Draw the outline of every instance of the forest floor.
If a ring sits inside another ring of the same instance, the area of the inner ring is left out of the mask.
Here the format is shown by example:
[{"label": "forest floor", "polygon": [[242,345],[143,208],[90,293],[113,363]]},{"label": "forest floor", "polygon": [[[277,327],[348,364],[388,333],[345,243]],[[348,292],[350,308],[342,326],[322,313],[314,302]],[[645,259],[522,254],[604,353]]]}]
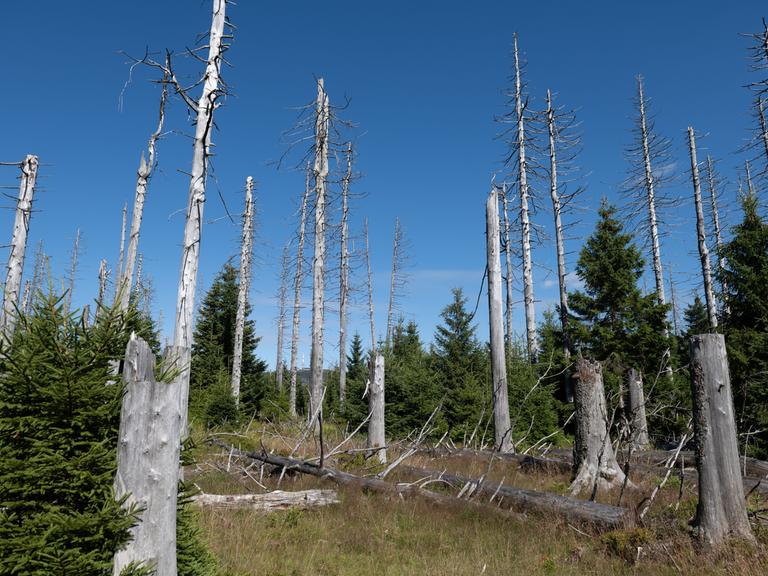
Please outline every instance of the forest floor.
[{"label": "forest floor", "polygon": [[[768,529],[757,528],[758,545],[738,543],[716,553],[702,551],[695,544],[687,528],[696,508],[696,485],[673,476],[659,493],[640,527],[601,533],[584,525],[575,525],[553,515],[509,513],[463,504],[437,505],[419,498],[373,494],[297,473],[281,477],[266,465],[230,455],[226,450],[206,445],[202,433],[196,439],[196,464],[186,469],[186,478],[209,494],[261,493],[270,490],[336,489],[341,503],[320,508],[266,513],[206,507],[199,511],[204,535],[226,576],[265,575],[447,575],[504,574],[547,575],[588,574],[697,575],[745,575],[768,574]],[[566,495],[570,480],[567,474],[525,471],[518,464],[476,455],[432,456],[420,453],[409,457],[404,465],[486,478],[517,487]],[[299,431],[267,425],[251,425],[247,431],[235,434],[222,433],[216,437],[243,450],[265,450],[298,458],[312,458],[319,452],[316,440],[300,442]],[[362,476],[373,476],[383,468],[365,459],[357,441],[344,446],[349,451],[324,464]],[[661,480],[662,471],[647,470],[632,477],[638,488],[622,495],[622,506],[635,510]],[[397,469],[386,478],[393,483],[416,480],[406,470]],[[344,438],[340,431],[327,429],[324,445],[334,447]],[[766,498],[752,494],[750,508],[766,509]],[[597,494],[599,501],[616,505],[619,493]],[[428,488],[450,494],[453,488],[431,484]],[[391,449],[390,460],[397,456],[397,449]]]}]

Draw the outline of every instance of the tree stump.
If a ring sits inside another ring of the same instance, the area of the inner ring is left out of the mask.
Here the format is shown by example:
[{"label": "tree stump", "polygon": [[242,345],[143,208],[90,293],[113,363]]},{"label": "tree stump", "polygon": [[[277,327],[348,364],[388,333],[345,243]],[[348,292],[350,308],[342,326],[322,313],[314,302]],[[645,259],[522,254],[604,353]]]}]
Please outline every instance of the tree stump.
[{"label": "tree stump", "polygon": [[638,369],[630,368],[628,376],[629,400],[631,435],[631,445],[633,451],[638,451],[647,450],[650,446],[646,415],[642,373]]},{"label": "tree stump", "polygon": [[699,499],[695,522],[696,535],[701,542],[713,546],[721,544],[731,537],[754,540],[748,519],[740,470],[737,437],[724,336],[720,334],[704,334],[691,337],[690,342],[692,388],[696,463],[699,475]]},{"label": "tree stump", "polygon": [[370,364],[369,387],[369,406],[370,418],[368,428],[368,447],[375,453],[381,463],[387,463],[385,432],[385,391],[384,387],[385,373],[385,361],[383,355],[373,352],[374,356]]}]

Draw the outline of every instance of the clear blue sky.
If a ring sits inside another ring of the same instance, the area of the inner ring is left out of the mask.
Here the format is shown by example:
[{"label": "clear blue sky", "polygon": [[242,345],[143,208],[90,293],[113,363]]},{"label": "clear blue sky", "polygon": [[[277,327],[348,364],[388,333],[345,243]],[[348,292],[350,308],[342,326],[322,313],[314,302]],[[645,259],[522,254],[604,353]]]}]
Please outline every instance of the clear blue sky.
[{"label": "clear blue sky", "polygon": [[[617,188],[627,172],[623,151],[629,143],[635,76],[643,73],[657,115],[657,130],[671,139],[680,178],[670,190],[686,198],[662,246],[664,261],[673,263],[679,298],[685,302],[699,285],[685,135],[688,124],[709,135],[699,146],[722,160],[721,169],[733,182],[742,156],[736,153],[748,135],[750,94],[743,86],[753,79],[746,62],[748,42],[738,34],[757,30],[766,7],[760,2],[475,2],[373,2],[333,1],[322,4],[295,1],[265,2],[242,0],[228,12],[238,29],[225,74],[233,94],[217,114],[215,181],[209,185],[199,278],[205,289],[227,257],[238,255],[239,219],[228,221],[220,194],[232,214],[241,212],[243,183],[248,174],[258,181],[258,237],[252,299],[262,357],[274,365],[277,279],[281,249],[294,230],[294,211],[303,187],[303,174],[271,165],[286,149],[280,134],[294,123],[295,108],[314,97],[314,77],[323,76],[332,101],[352,100],[343,117],[358,123],[358,168],[364,175],[354,188],[367,196],[352,203],[352,232],[359,233],[363,216],[370,219],[378,330],[383,333],[393,224],[398,215],[410,242],[410,282],[402,301],[402,314],[417,321],[428,342],[455,285],[464,288],[473,305],[484,266],[484,199],[504,152],[493,117],[503,111],[503,91],[511,68],[510,49],[514,30],[519,33],[533,105],[541,108],[547,87],[556,92],[561,105],[579,110],[585,148],[580,159],[588,189],[580,236],[589,234],[601,195],[618,202]],[[17,161],[29,153],[39,154],[42,166],[27,262],[30,271],[36,242],[43,238],[56,275],[65,275],[76,228],[83,237],[75,300],[79,306],[95,297],[99,259],[106,258],[116,268],[121,206],[132,203],[138,157],[156,123],[157,91],[147,71],[138,71],[118,104],[129,71],[121,50],[140,56],[145,50],[184,49],[209,27],[209,1],[65,2],[42,0],[31,3],[5,3],[2,8],[5,85],[2,95],[1,161]],[[148,193],[140,250],[155,286],[154,311],[163,311],[167,337],[174,308],[191,148],[183,105],[174,99],[168,127],[179,131],[158,143],[159,166]],[[554,302],[553,247],[546,243],[534,250],[537,308],[540,313]],[[328,365],[336,361],[336,315],[327,311]],[[733,187],[726,194],[729,224],[738,218]],[[487,338],[485,296],[477,318],[480,338]],[[363,310],[355,307],[351,325],[367,335]],[[1,185],[16,184],[14,168],[0,167]],[[13,211],[5,210],[0,227],[10,237]],[[195,62],[180,62],[178,67],[192,74],[202,67]],[[536,221],[548,228],[549,214],[542,209]],[[303,348],[306,352],[308,321],[304,321]]]}]

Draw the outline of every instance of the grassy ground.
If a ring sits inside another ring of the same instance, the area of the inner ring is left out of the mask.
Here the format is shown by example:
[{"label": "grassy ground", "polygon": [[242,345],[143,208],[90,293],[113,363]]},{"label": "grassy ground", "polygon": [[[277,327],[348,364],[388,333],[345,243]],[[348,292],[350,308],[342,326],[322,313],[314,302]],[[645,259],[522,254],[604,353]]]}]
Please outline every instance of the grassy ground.
[{"label": "grassy ground", "polygon": [[[675,478],[655,502],[644,527],[600,535],[551,517],[504,514],[463,505],[439,506],[416,499],[399,499],[347,489],[339,490],[340,505],[307,511],[294,510],[268,514],[206,508],[199,513],[203,530],[226,575],[418,575],[523,574],[527,576],[571,574],[714,575],[748,575],[768,573],[768,549],[763,535],[758,546],[735,545],[715,555],[696,549],[685,527],[695,508],[695,486],[682,486]],[[206,493],[260,492],[277,487],[278,477],[250,462],[238,460],[219,450],[201,449],[196,468],[188,472]],[[483,474],[511,485],[563,493],[569,480],[561,475],[523,474],[515,465],[465,457],[433,459],[421,455],[408,460],[409,465],[451,471],[477,477]],[[289,437],[290,431],[269,431],[262,429],[228,439],[246,448],[262,445],[288,454],[298,441]],[[315,478],[297,475],[281,479],[280,488],[288,490],[336,486]],[[625,503],[636,506],[659,479],[651,475],[638,479],[641,488],[625,497]],[[375,471],[357,454],[332,464],[362,474]],[[618,494],[604,494],[598,499],[615,504]],[[307,457],[315,453],[309,444],[296,455]],[[327,445],[334,445],[332,432]]]}]

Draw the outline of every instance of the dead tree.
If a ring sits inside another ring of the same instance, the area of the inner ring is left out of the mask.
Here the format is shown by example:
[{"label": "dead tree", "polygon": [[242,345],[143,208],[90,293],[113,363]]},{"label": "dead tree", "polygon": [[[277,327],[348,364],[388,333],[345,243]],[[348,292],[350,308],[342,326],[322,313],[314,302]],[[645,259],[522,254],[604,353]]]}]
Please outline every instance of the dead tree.
[{"label": "dead tree", "polygon": [[347,165],[346,172],[342,180],[342,206],[340,260],[339,344],[339,395],[340,405],[344,405],[346,398],[346,381],[347,367],[346,362],[348,306],[349,288],[349,262],[348,239],[348,199],[350,183],[352,175],[352,142],[347,145],[346,155]]},{"label": "dead tree", "polygon": [[243,215],[243,220],[238,294],[232,369],[231,382],[231,390],[236,403],[239,403],[242,361],[243,340],[248,302],[248,294],[250,282],[250,273],[252,254],[253,226],[253,178],[249,175],[246,179],[245,207]]},{"label": "dead tree", "polygon": [[602,377],[602,368],[599,363],[580,358],[576,362],[576,382],[574,400],[576,419],[576,430],[574,448],[574,468],[576,475],[570,489],[571,493],[575,495],[588,490],[594,499],[597,490],[608,490],[612,488],[621,487],[625,480],[625,475],[617,462],[609,434],[609,423]]},{"label": "dead tree", "polygon": [[675,287],[675,283],[673,277],[673,268],[671,263],[668,263],[667,266],[669,287],[670,289],[670,301],[672,321],[673,335],[677,336],[680,334],[678,322],[679,317],[678,310]]},{"label": "dead tree", "polygon": [[631,436],[630,440],[633,451],[647,450],[650,446],[648,431],[643,384],[642,372],[634,368],[630,368],[628,375],[629,403]]},{"label": "dead tree", "polygon": [[29,309],[31,299],[32,285],[32,281],[28,279],[24,281],[24,288],[21,302],[20,311],[25,314],[27,314]]},{"label": "dead tree", "polygon": [[715,299],[712,281],[709,252],[707,245],[701,191],[695,136],[693,128],[688,126],[689,150],[690,154],[692,179],[696,212],[698,245],[709,324],[711,330],[715,330],[718,324]]},{"label": "dead tree", "polygon": [[506,182],[502,186],[503,223],[504,235],[504,247],[506,272],[505,277],[505,311],[506,333],[506,346],[508,359],[512,357],[513,345],[513,280],[512,257],[512,245],[510,239],[510,221],[508,211],[508,188]]},{"label": "dead tree", "polygon": [[296,265],[296,270],[294,280],[294,299],[292,329],[290,363],[289,413],[291,417],[296,417],[297,367],[301,300],[303,252],[305,237],[305,230],[307,206],[310,192],[310,166],[307,162],[305,189],[301,202]]},{"label": "dead tree", "polygon": [[399,218],[396,218],[395,223],[393,243],[393,252],[390,285],[390,294],[388,306],[385,342],[385,349],[389,350],[392,342],[394,325],[394,314],[397,304],[398,292],[404,287],[403,270],[405,262],[403,257],[404,241],[403,233]]},{"label": "dead tree", "polygon": [[120,244],[119,255],[115,288],[116,292],[118,290],[122,283],[125,249],[125,241],[127,218],[127,202],[123,205],[122,214]]},{"label": "dead tree", "polygon": [[715,244],[718,261],[719,278],[721,286],[724,311],[728,313],[728,305],[727,301],[728,287],[724,272],[725,268],[725,259],[723,256],[723,243],[719,216],[719,212],[717,198],[717,177],[715,172],[714,163],[709,155],[707,157],[707,176],[708,190],[710,197],[712,223],[715,239]]},{"label": "dead tree", "polygon": [[325,216],[328,172],[329,118],[330,112],[328,95],[324,88],[324,82],[321,77],[317,83],[317,96],[315,112],[315,156],[313,170],[315,189],[315,209],[314,254],[312,265],[313,280],[312,333],[310,364],[309,411],[308,416],[309,425],[319,427],[322,417],[322,401],[324,393],[323,376],[323,345],[325,258],[325,231],[326,221]]},{"label": "dead tree", "polygon": [[276,362],[276,386],[279,393],[282,394],[283,388],[284,363],[283,360],[283,343],[285,323],[287,293],[289,253],[288,252],[288,245],[286,245],[283,251],[279,291],[278,296],[279,305],[278,320]]},{"label": "dead tree", "polygon": [[181,371],[179,378],[183,438],[187,436],[187,409],[189,394],[189,361],[192,345],[195,297],[206,184],[214,114],[221,91],[219,85],[224,52],[227,46],[224,42],[226,0],[212,0],[212,19],[208,47],[208,54],[201,95],[194,107],[196,116],[188,202],[184,232],[182,259],[176,304],[173,345],[178,367]]},{"label": "dead tree", "polygon": [[372,277],[367,218],[364,223],[365,248],[366,252],[367,274],[369,313],[369,319],[371,335],[371,349],[369,369],[369,379],[367,389],[369,400],[369,414],[367,446],[371,451],[375,453],[380,463],[386,463],[387,459],[385,432],[385,363],[383,355],[379,351],[375,338]]},{"label": "dead tree", "polygon": [[696,463],[699,475],[699,498],[695,523],[697,534],[701,541],[711,546],[717,546],[729,538],[754,539],[748,519],[740,470],[736,428],[724,336],[720,334],[693,335],[690,340],[691,370],[691,380],[696,448]]},{"label": "dead tree", "polygon": [[120,310],[127,310],[129,304],[132,285],[134,268],[138,252],[139,237],[148,182],[155,164],[155,150],[157,141],[161,135],[164,121],[165,109],[165,104],[167,96],[167,71],[162,82],[158,124],[156,129],[149,138],[147,150],[149,159],[145,160],[144,152],[142,150],[137,176],[135,195],[124,272],[120,275],[121,283],[118,289]]},{"label": "dead tree", "polygon": [[486,227],[489,317],[491,364],[493,408],[494,414],[495,438],[496,451],[507,452],[514,449],[512,441],[505,353],[502,297],[499,216],[497,192],[495,186],[490,192],[486,205]]},{"label": "dead tree", "polygon": [[25,314],[29,313],[32,305],[42,288],[46,257],[43,246],[43,240],[40,240],[37,247],[34,266],[33,275],[30,288],[30,296],[26,303],[24,310]]},{"label": "dead tree", "polygon": [[106,296],[106,292],[109,272],[107,268],[107,263],[106,259],[101,259],[98,276],[98,282],[97,309],[96,314],[99,315],[104,305],[104,300]]},{"label": "dead tree", "polygon": [[153,568],[156,576],[176,576],[176,522],[179,467],[181,408],[179,400],[180,387],[155,380],[155,358],[146,342],[133,334],[126,349],[124,373],[125,391],[122,401],[117,460],[117,471],[114,483],[115,498],[127,497],[125,506],[135,505],[143,508],[140,521],[131,528],[132,540],[114,556],[113,575],[118,576],[131,562],[142,563]]},{"label": "dead tree", "polygon": [[74,290],[78,259],[80,236],[80,230],[79,227],[76,231],[75,241],[74,239],[70,270],[69,285],[65,306],[65,313],[68,313],[71,309],[72,299]]},{"label": "dead tree", "polygon": [[38,157],[33,155],[27,155],[21,165],[21,173],[19,193],[17,203],[14,226],[9,255],[6,278],[4,287],[2,324],[0,332],[6,343],[11,341],[14,333],[18,317],[20,291],[32,206],[33,197],[36,184],[38,165]]}]

